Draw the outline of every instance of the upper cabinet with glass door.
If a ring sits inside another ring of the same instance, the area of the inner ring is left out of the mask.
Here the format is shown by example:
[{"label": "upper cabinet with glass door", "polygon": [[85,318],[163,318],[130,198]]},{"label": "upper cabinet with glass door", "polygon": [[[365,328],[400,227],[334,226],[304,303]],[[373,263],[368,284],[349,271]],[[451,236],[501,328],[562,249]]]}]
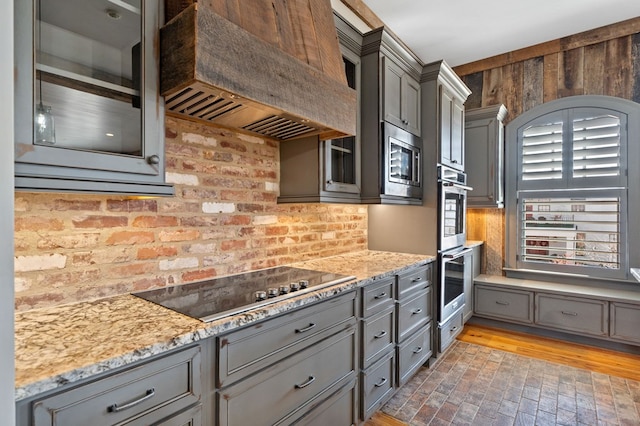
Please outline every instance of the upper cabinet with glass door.
[{"label": "upper cabinet with glass door", "polygon": [[140,0],[47,0],[21,1],[15,0],[15,52],[17,68],[15,102],[16,190],[94,192],[140,195],[172,195],[174,189],[164,182],[164,110],[158,94],[158,56],[154,50],[162,17],[161,2]]}]

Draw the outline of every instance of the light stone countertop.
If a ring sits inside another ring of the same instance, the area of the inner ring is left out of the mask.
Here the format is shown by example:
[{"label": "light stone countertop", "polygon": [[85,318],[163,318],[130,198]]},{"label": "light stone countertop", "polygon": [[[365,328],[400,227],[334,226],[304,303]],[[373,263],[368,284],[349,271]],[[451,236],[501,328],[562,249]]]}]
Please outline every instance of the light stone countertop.
[{"label": "light stone countertop", "polygon": [[435,260],[434,256],[371,251],[366,250],[352,253],[295,263],[289,266],[357,276],[355,280],[333,286],[240,314],[208,323],[204,323],[132,295],[123,295],[92,301],[15,313],[15,400],[21,400],[146,358],[214,336],[353,289],[371,282]]}]

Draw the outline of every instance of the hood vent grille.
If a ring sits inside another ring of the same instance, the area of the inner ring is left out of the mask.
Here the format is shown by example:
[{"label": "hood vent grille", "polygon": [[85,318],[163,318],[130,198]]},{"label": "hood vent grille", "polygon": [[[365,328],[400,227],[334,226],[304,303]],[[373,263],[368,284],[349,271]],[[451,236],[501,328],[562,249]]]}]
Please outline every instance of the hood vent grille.
[{"label": "hood vent grille", "polygon": [[[331,8],[329,0],[273,0],[268,2],[253,0],[243,0],[241,15],[222,16],[217,13],[226,3],[221,0],[209,0],[189,5],[169,21],[160,31],[160,54],[161,90],[167,111],[199,120],[277,139],[288,140],[317,135],[322,139],[336,138],[355,134],[357,107],[356,92],[347,85]],[[244,28],[272,22],[277,24],[262,33],[262,38]],[[295,56],[282,48],[290,49],[295,46],[300,52]],[[241,18],[243,26],[228,19],[233,16]],[[277,33],[285,30],[286,25],[293,26],[283,33]],[[279,45],[274,40],[288,41]],[[293,41],[292,35],[301,34]]]}]

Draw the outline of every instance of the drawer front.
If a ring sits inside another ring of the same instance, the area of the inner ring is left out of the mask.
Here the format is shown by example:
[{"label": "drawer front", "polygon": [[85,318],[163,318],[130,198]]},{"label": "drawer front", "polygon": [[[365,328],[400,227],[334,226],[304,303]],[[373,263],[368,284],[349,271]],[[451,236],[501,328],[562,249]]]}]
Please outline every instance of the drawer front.
[{"label": "drawer front", "polygon": [[355,319],[351,328],[334,335],[313,346],[286,359],[275,366],[227,388],[217,392],[220,425],[250,425],[255,426],[276,424],[283,418],[299,417],[302,411],[309,408],[309,402],[342,380],[349,380],[355,377],[355,364],[353,360],[355,347]]},{"label": "drawer front", "polygon": [[[185,411],[172,416],[169,418],[165,419],[154,425],[155,426],[202,426],[202,404],[197,405],[197,406]],[[149,424],[148,421],[144,423],[140,423],[140,425]],[[131,424],[127,423],[127,426]]]},{"label": "drawer front", "polygon": [[362,330],[363,366],[366,367],[394,346],[394,322],[395,314],[393,305],[387,309],[365,320],[361,321],[362,325]]},{"label": "drawer front", "polygon": [[392,277],[373,284],[367,285],[361,289],[362,301],[362,317],[366,318],[376,313],[381,311],[390,306],[394,303],[394,297],[395,277]]},{"label": "drawer front", "polygon": [[463,313],[462,309],[460,309],[445,322],[438,327],[439,341],[439,351],[444,352],[447,347],[452,343],[457,335],[462,331],[463,327]]},{"label": "drawer front", "polygon": [[475,286],[474,309],[474,314],[480,316],[503,319],[516,322],[527,323],[533,323],[534,319],[534,299],[533,292],[482,286],[478,285]]},{"label": "drawer front", "polygon": [[[158,421],[199,401],[201,396],[200,381],[200,347],[195,347],[149,362],[95,382],[37,401],[33,405],[35,426],[48,425],[73,426],[112,424],[148,424]],[[126,423],[128,419],[137,418],[147,413],[144,419],[134,420]]]},{"label": "drawer front", "polygon": [[268,320],[218,338],[218,380],[217,387],[221,388],[272,364],[301,349],[325,338],[332,334],[346,322],[355,317],[355,291],[354,291],[299,310]]},{"label": "drawer front", "polygon": [[368,418],[388,400],[394,394],[394,385],[393,381],[395,368],[395,363],[394,350],[362,373],[362,378],[361,382],[362,390],[362,414],[363,418]]},{"label": "drawer front", "polygon": [[608,334],[608,302],[596,300],[571,297],[538,293],[536,296],[536,324],[556,329],[598,336],[604,336]]},{"label": "drawer front", "polygon": [[398,355],[397,359],[398,365],[398,386],[404,385],[423,364],[429,359],[432,354],[432,331],[431,324],[429,324],[404,343],[398,347]]},{"label": "drawer front", "polygon": [[300,420],[294,422],[293,424],[303,426],[328,426],[326,425],[338,426],[345,425],[345,426],[357,424],[357,414],[356,410],[357,400],[357,395],[356,380],[355,378],[347,384],[341,387],[327,399]]},{"label": "drawer front", "polygon": [[431,288],[429,287],[412,297],[397,304],[398,330],[398,342],[402,342],[413,333],[428,323],[432,317],[431,309],[432,305],[431,292]]},{"label": "drawer front", "polygon": [[640,343],[640,305],[636,305],[617,302],[610,302],[610,310],[611,324],[610,337],[615,339],[633,343]]},{"label": "drawer front", "polygon": [[416,268],[398,275],[398,280],[397,299],[401,300],[409,296],[413,293],[431,285],[432,269],[432,263],[418,268]]}]

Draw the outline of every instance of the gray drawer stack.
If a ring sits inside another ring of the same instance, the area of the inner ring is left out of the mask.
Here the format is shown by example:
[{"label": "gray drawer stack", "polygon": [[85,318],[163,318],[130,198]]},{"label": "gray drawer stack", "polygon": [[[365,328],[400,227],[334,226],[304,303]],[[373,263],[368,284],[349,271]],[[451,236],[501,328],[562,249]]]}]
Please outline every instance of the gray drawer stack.
[{"label": "gray drawer stack", "polygon": [[116,371],[105,377],[96,379],[68,390],[40,397],[35,400],[21,402],[17,408],[20,413],[31,412],[21,418],[21,425],[47,426],[119,425],[162,425],[166,426],[201,425],[201,387],[200,382],[201,354],[199,346],[179,351],[135,366]]},{"label": "gray drawer stack", "polygon": [[360,289],[361,313],[360,323],[361,331],[360,381],[361,419],[366,420],[388,400],[398,388],[407,382],[423,364],[429,360],[432,354],[433,340],[432,325],[433,317],[432,278],[432,264],[414,268],[399,275],[376,281]]},{"label": "gray drawer stack", "polygon": [[432,330],[433,310],[432,283],[432,265],[430,264],[399,275],[397,280],[398,298],[396,303],[397,317],[397,357],[398,361],[397,378],[397,386],[403,386],[408,380],[423,364],[429,360],[432,354]]},{"label": "gray drawer stack", "polygon": [[396,281],[395,275],[361,288],[361,358],[360,362],[361,409],[361,418],[366,419],[378,409],[392,396],[394,391],[395,361],[394,351],[395,343],[395,317],[394,296]]},{"label": "gray drawer stack", "polygon": [[298,422],[302,424],[355,424],[356,372],[356,321],[355,292],[350,292],[328,300],[276,317],[217,338],[217,367],[216,394],[219,425],[277,425]]}]

